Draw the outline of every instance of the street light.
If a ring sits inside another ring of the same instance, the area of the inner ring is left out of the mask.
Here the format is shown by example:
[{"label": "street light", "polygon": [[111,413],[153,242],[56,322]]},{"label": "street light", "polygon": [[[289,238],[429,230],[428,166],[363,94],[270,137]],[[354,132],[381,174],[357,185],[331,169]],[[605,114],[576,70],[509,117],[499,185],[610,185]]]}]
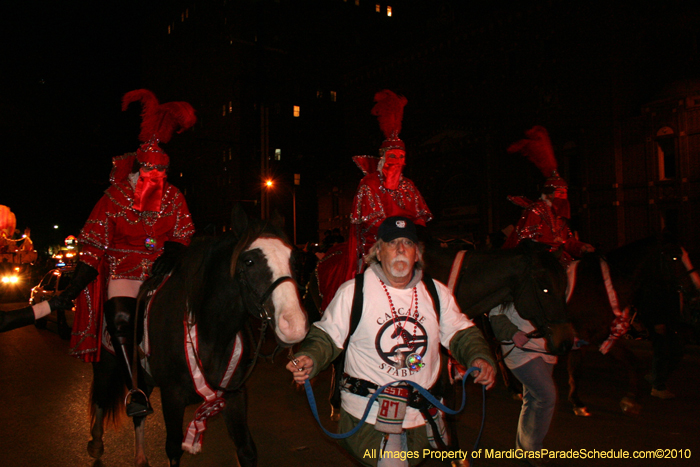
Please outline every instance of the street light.
[{"label": "street light", "polygon": [[264,181],[263,186],[263,191],[261,194],[261,217],[263,220],[269,218],[269,199],[270,195],[269,190],[272,190],[274,186],[274,180],[269,178]]}]

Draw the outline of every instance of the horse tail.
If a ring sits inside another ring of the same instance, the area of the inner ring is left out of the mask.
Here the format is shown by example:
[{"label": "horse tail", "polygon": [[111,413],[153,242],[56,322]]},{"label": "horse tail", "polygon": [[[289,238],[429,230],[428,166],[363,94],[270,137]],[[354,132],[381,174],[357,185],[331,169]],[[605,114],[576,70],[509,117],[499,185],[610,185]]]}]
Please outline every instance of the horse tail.
[{"label": "horse tail", "polygon": [[116,357],[109,352],[103,350],[100,362],[93,362],[93,379],[90,392],[90,402],[89,414],[91,426],[93,426],[97,416],[96,408],[100,407],[103,411],[103,423],[105,427],[118,428],[121,424],[125,415],[125,406],[124,401],[127,394],[127,390],[121,368],[118,365]]}]

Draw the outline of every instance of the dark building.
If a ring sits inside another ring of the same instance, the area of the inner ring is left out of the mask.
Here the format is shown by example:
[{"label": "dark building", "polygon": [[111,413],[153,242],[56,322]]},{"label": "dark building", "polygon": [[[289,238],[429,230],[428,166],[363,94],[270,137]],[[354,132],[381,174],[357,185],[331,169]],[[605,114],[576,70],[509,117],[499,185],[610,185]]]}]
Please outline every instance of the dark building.
[{"label": "dark building", "polygon": [[[582,239],[606,249],[668,229],[696,252],[699,167],[697,145],[694,141],[696,89],[691,85],[672,87],[678,81],[700,77],[697,60],[700,6],[641,1],[629,6],[598,2],[535,1],[519,6],[492,2],[430,1],[368,2],[364,0],[288,1],[215,1],[183,2],[157,13],[147,37],[147,82],[163,100],[187,99],[198,109],[200,122],[177,149],[190,158],[174,154],[174,164],[181,166],[182,179],[171,177],[185,192],[199,228],[208,223],[223,231],[232,204],[240,200],[252,213],[267,214],[266,204],[283,215],[291,237],[296,217],[298,243],[319,239],[319,232],[338,227],[347,236],[347,218],[355,188],[362,175],[350,160],[354,154],[376,154],[383,137],[371,112],[373,93],[386,87],[408,97],[401,136],[408,146],[405,174],[417,184],[436,217],[430,228],[441,235],[474,239],[478,243],[516,221],[521,210],[505,199],[513,193],[536,198],[544,178],[522,156],[507,154],[506,147],[536,123],[549,129],[563,176],[569,181],[573,212],[572,224]],[[276,180],[273,189],[262,192],[262,180],[269,176]]]}]

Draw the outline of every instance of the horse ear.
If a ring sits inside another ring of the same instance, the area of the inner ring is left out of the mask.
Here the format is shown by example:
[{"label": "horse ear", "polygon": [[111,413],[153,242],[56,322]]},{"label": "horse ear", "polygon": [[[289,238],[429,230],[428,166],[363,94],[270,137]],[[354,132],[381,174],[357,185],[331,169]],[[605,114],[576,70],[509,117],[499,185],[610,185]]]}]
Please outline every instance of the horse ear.
[{"label": "horse ear", "polygon": [[248,217],[246,213],[240,203],[235,203],[232,209],[231,218],[231,227],[235,235],[239,237],[247,230],[248,226]]},{"label": "horse ear", "polygon": [[272,214],[270,218],[270,223],[277,228],[277,229],[282,230],[284,229],[285,221],[284,217],[280,215],[280,213],[275,209]]}]

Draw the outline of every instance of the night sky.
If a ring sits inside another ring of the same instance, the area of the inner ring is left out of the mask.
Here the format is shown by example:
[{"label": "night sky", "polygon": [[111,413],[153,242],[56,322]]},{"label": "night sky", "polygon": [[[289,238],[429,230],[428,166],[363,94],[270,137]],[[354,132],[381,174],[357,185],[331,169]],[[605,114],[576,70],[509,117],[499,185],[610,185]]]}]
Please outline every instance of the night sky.
[{"label": "night sky", "polygon": [[[103,191],[107,186],[112,157],[138,148],[139,105],[133,105],[126,113],[120,110],[121,96],[128,91],[142,87],[140,37],[158,1],[118,1],[110,2],[80,0],[67,2],[23,1],[4,8],[0,33],[4,45],[1,81],[0,114],[3,144],[0,191],[0,204],[9,206],[16,215],[18,229],[31,228],[34,241],[38,248],[61,242],[68,234],[76,235]],[[644,42],[631,48],[636,54],[619,57],[619,64],[634,81],[629,83],[630,95],[647,96],[629,108],[637,108],[668,80],[694,76],[699,67],[689,50],[697,50],[697,43],[667,36],[676,30],[653,28],[672,8],[661,11],[648,7],[622,11],[617,17],[602,11],[599,24],[611,24],[648,31],[643,37]],[[592,23],[589,28],[571,36],[577,52],[571,60],[585,59],[584,53],[597,54],[602,52],[584,44],[592,37],[597,37],[597,25]],[[631,41],[639,41],[639,36],[620,33],[618,37]],[[408,96],[414,106],[420,105],[420,96]],[[366,125],[373,127],[374,121],[367,111]],[[509,8],[495,4],[484,8]],[[687,20],[692,24],[694,16],[689,13]],[[54,223],[61,227],[58,231],[53,230]],[[472,18],[480,14],[474,9]]]},{"label": "night sky", "polygon": [[[0,204],[9,206],[16,216],[18,230],[30,227],[37,248],[60,241],[68,235],[76,235],[102,192],[107,187],[112,156],[135,149],[138,145],[139,111],[138,105],[126,112],[120,112],[120,98],[127,91],[139,87],[141,57],[138,40],[141,19],[132,2],[43,2],[16,2],[3,12],[2,36],[4,61],[0,75],[3,91],[0,100],[3,146],[0,193]],[[58,231],[52,230],[55,223],[61,227]]]}]

